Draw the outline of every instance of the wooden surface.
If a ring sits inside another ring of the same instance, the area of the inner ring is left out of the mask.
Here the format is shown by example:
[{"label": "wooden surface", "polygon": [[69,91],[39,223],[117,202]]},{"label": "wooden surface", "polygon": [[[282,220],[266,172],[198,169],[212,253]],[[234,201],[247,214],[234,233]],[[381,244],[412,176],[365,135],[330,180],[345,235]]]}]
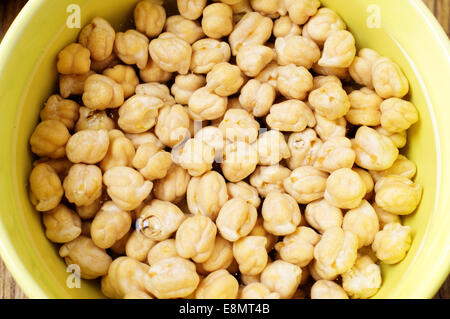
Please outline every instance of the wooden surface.
[{"label": "wooden surface", "polygon": [[[0,41],[15,17],[26,2],[28,0],[9,0],[5,1],[0,1]],[[11,275],[2,261],[0,259],[0,298],[13,298],[20,299],[26,297],[22,291],[15,282]],[[423,0],[437,18],[440,23],[449,36],[450,34],[450,0]],[[441,299],[450,299],[450,277],[449,277],[434,298]]]}]

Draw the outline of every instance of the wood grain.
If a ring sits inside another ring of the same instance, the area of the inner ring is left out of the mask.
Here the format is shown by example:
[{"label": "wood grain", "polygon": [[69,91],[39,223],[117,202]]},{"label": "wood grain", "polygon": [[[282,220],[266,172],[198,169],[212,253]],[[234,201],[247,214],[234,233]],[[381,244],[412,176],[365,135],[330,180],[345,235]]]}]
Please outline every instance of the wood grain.
[{"label": "wood grain", "polygon": [[[16,15],[28,0],[8,0],[6,1],[0,1],[0,42]],[[15,282],[11,275],[2,261],[0,259],[0,299],[11,298],[19,299],[26,298],[26,296]],[[430,9],[436,17],[448,35],[450,35],[450,0],[423,0],[424,2]],[[450,277],[449,277],[434,298],[437,299],[450,299]]]}]

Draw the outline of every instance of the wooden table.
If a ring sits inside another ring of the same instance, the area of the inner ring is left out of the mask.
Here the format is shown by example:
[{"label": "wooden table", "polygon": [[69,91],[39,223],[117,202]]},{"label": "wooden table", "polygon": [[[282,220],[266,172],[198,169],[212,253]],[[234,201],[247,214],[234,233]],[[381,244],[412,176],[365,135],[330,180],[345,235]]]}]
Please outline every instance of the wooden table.
[{"label": "wooden table", "polygon": [[[28,0],[8,0],[0,2],[0,41],[17,14],[27,1]],[[21,299],[26,297],[20,288],[15,282],[11,275],[2,261],[0,259],[0,298],[12,298]],[[450,0],[423,0],[440,22],[446,32],[450,35]],[[434,298],[443,299],[450,299],[450,277],[449,277]]]}]

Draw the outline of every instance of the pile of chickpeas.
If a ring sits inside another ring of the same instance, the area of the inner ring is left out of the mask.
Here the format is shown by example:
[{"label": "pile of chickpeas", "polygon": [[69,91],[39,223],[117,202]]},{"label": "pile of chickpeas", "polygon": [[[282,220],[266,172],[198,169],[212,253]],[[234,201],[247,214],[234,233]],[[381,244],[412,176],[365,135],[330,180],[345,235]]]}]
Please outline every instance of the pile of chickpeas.
[{"label": "pile of chickpeas", "polygon": [[59,73],[59,93],[49,97],[40,113],[41,120],[30,137],[31,150],[37,157],[29,178],[30,198],[37,211],[42,212],[45,233],[49,240],[60,245],[59,253],[66,263],[79,265],[82,279],[101,278],[101,289],[106,297],[116,298],[367,298],[374,295],[383,284],[379,263],[396,264],[404,258],[411,245],[411,227],[401,225],[401,216],[411,214],[421,201],[422,187],[411,180],[416,174],[416,165],[398,152],[406,143],[407,129],[419,120],[415,105],[403,99],[409,90],[408,80],[396,63],[368,48],[356,50],[355,39],[339,16],[316,0],[223,0],[210,3],[205,0],[177,0],[179,15],[167,17],[161,2],[145,0],[138,3],[134,10],[135,28],[117,33],[104,18],[96,17],[80,31],[77,43],[71,43],[59,52],[56,65]]}]

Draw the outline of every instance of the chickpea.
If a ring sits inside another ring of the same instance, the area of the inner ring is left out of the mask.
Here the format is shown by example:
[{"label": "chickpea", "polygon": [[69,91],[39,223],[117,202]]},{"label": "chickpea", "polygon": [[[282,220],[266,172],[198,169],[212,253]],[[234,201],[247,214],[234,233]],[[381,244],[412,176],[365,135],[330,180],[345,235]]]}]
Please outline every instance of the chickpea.
[{"label": "chickpea", "polygon": [[203,269],[208,272],[212,272],[216,271],[220,269],[227,269],[231,264],[233,260],[233,245],[228,241],[219,235],[216,235],[213,251],[210,257],[204,262],[200,264]]},{"label": "chickpea", "polygon": [[377,215],[375,211],[371,205],[365,200],[363,200],[360,205],[356,208],[350,210],[345,214],[342,227],[344,231],[350,231],[354,233],[358,238],[359,243],[358,248],[372,244],[373,241],[376,234],[379,230],[379,223]]},{"label": "chickpea", "polygon": [[273,21],[269,18],[263,16],[257,12],[250,12],[246,13],[236,25],[234,29],[231,33],[229,37],[229,41],[233,55],[236,56],[239,50],[243,47],[247,45],[262,45],[270,38],[273,26]]},{"label": "chickpea", "polygon": [[123,131],[113,129],[108,132],[109,140],[109,146],[106,154],[100,164],[101,169],[104,171],[116,166],[131,166],[133,159],[135,155],[135,149],[132,143],[122,132]]},{"label": "chickpea", "polygon": [[65,191],[65,195],[69,202],[73,203],[78,206],[84,206],[92,204],[95,200],[101,196],[102,192],[102,172],[96,165],[74,164],[70,169],[66,177],[63,182],[63,187]]},{"label": "chickpea", "polygon": [[147,258],[148,254],[150,250],[157,242],[152,239],[147,237],[141,232],[137,230],[134,230],[129,237],[125,245],[125,252],[127,256],[136,260],[140,262],[144,262]]},{"label": "chickpea", "polygon": [[118,32],[115,39],[114,46],[114,51],[117,55],[124,63],[129,64],[136,64],[138,68],[143,69],[146,67],[149,56],[148,49],[149,41],[147,37],[143,34],[135,30],[131,29],[124,32]]},{"label": "chickpea", "polygon": [[380,105],[383,101],[375,92],[370,89],[365,87],[359,90],[355,90],[348,95],[351,107],[345,117],[350,124],[358,125],[375,126],[380,125],[380,120],[381,114],[380,109]]},{"label": "chickpea", "polygon": [[329,280],[317,280],[311,288],[311,299],[349,299],[349,298],[345,291],[341,286],[334,282]]},{"label": "chickpea", "polygon": [[407,133],[408,132],[404,131],[397,133],[393,133],[389,132],[381,127],[382,126],[379,126],[375,128],[378,133],[389,138],[394,144],[397,148],[401,149],[402,148],[406,145],[407,139]]},{"label": "chickpea", "polygon": [[89,108],[95,110],[104,110],[108,108],[116,108],[123,104],[124,98],[124,94],[122,86],[110,78],[106,76],[98,74],[93,74],[86,79],[84,86],[84,90],[82,98],[84,105]]},{"label": "chickpea", "polygon": [[409,226],[403,226],[398,223],[391,223],[385,225],[383,229],[377,233],[374,240],[372,244],[372,249],[376,252],[376,257],[381,261],[387,264],[395,264],[403,260],[405,256],[411,245],[411,231]]},{"label": "chickpea", "polygon": [[314,127],[316,123],[313,112],[311,110],[304,102],[297,100],[292,99],[273,105],[270,109],[270,113],[267,115],[266,120],[267,123],[271,129],[276,129],[281,131],[294,132],[299,132],[303,131],[307,127]]},{"label": "chickpea", "polygon": [[263,236],[247,236],[242,238],[241,238],[233,243],[233,254],[237,261],[239,265],[239,269],[242,274],[249,275],[257,275],[261,273],[267,265],[268,259],[268,255],[266,249],[267,239]]},{"label": "chickpea", "polygon": [[147,260],[149,265],[151,265],[155,264],[161,260],[168,258],[177,257],[178,257],[178,255],[176,251],[175,243],[175,239],[165,239],[167,240],[160,241],[149,250]]},{"label": "chickpea", "polygon": [[180,104],[187,105],[192,94],[198,89],[206,85],[206,79],[204,76],[191,73],[186,75],[177,75],[175,78],[175,82],[171,88],[171,92],[174,96],[176,102]]},{"label": "chickpea", "polygon": [[107,188],[107,192],[108,194],[117,206],[124,210],[132,210],[138,207],[142,202],[150,193],[154,184],[149,181],[145,181],[142,175],[131,167],[119,167],[121,166],[111,168],[104,173],[103,182]]},{"label": "chickpea", "polygon": [[223,238],[229,241],[234,242],[240,238],[247,236],[253,228],[256,222],[257,216],[256,208],[241,198],[232,198],[225,203],[220,210],[216,221],[217,227]]},{"label": "chickpea", "polygon": [[217,127],[211,126],[207,126],[202,128],[195,133],[195,138],[205,143],[214,149],[215,153],[215,161],[219,163],[221,162],[223,154],[223,149],[225,144],[224,137],[221,130]]},{"label": "chickpea", "polygon": [[65,146],[70,137],[70,134],[66,126],[61,122],[57,120],[44,120],[37,125],[32,134],[29,141],[31,147],[31,151],[35,154],[41,157],[48,157],[54,159],[61,158],[66,155]]},{"label": "chickpea", "polygon": [[121,129],[127,133],[142,133],[150,129],[155,125],[158,114],[158,110],[163,107],[164,104],[162,100],[156,97],[140,94],[136,94],[129,98],[119,109],[119,115],[118,124]]},{"label": "chickpea", "polygon": [[115,38],[115,32],[111,25],[104,19],[99,17],[95,17],[92,21],[81,30],[78,40],[80,44],[89,49],[91,57],[94,60],[100,61],[105,59],[109,57],[113,50],[113,46]]},{"label": "chickpea", "polygon": [[323,46],[326,40],[330,35],[333,32],[346,29],[346,26],[344,22],[334,11],[327,8],[320,8],[315,15],[310,18],[308,22],[304,25],[302,35],[315,41],[319,46]]},{"label": "chickpea", "polygon": [[289,195],[276,191],[268,193],[263,203],[262,210],[262,215],[264,219],[264,228],[272,234],[279,236],[289,235],[289,234],[293,233],[301,221],[301,211],[295,199]]},{"label": "chickpea", "polygon": [[359,174],[364,183],[366,187],[366,196],[363,198],[368,199],[369,199],[372,197],[372,193],[374,188],[374,181],[370,174],[370,173],[363,169],[359,168],[353,168],[353,170]]},{"label": "chickpea", "polygon": [[176,164],[172,164],[164,178],[156,180],[154,184],[153,192],[156,198],[161,200],[174,202],[175,203],[180,201],[186,193],[189,181],[190,181],[190,176],[186,170]]},{"label": "chickpea", "polygon": [[392,97],[401,98],[407,94],[409,90],[409,84],[407,79],[402,71],[398,65],[387,58],[383,57],[375,61],[372,67],[372,82],[375,89],[378,95],[384,99],[387,99]]},{"label": "chickpea", "polygon": [[182,222],[177,231],[175,236],[176,244],[176,248],[178,255],[184,258],[191,258],[197,263],[202,263],[208,260],[211,256],[214,250],[214,244],[217,231],[216,225],[214,223],[210,218],[202,215],[194,215],[189,217],[188,217]]},{"label": "chickpea", "polygon": [[278,90],[277,83],[279,66],[277,62],[273,61],[267,65],[255,78],[255,80],[257,80],[261,83],[266,83],[270,85],[276,90]]},{"label": "chickpea", "polygon": [[370,171],[370,174],[375,182],[377,182],[383,177],[390,175],[397,175],[405,177],[411,179],[415,176],[417,169],[416,164],[408,159],[404,155],[399,154],[397,158],[391,167],[385,170],[381,171]]},{"label": "chickpea", "polygon": [[380,119],[382,128],[392,133],[398,133],[407,130],[412,125],[418,121],[418,113],[416,109],[413,104],[407,101],[397,98],[389,98],[381,103],[380,107],[381,113],[381,119]]},{"label": "chickpea", "polygon": [[188,105],[189,109],[189,113],[192,119],[197,120],[212,120],[217,119],[224,115],[227,108],[227,97],[220,96],[215,93],[210,91],[207,87],[202,87],[204,88],[197,89],[190,97]]},{"label": "chickpea", "polygon": [[150,132],[146,131],[148,132],[134,134],[128,133],[124,134],[133,144],[136,149],[140,146],[144,144],[151,143],[157,145],[158,149],[162,149],[164,148],[164,144],[158,139],[154,133]]},{"label": "chickpea", "polygon": [[231,8],[229,5],[222,3],[215,3],[209,5],[205,7],[203,11],[203,15],[201,23],[203,31],[209,38],[219,39],[230,34],[233,30],[233,18],[232,20],[233,13]]},{"label": "chickpea", "polygon": [[96,246],[90,237],[80,236],[75,239],[64,244],[59,250],[59,255],[64,258],[67,265],[76,264],[80,267],[80,276],[84,279],[93,279],[107,274],[110,265],[112,261],[111,257],[102,249]]},{"label": "chickpea", "polygon": [[319,66],[325,67],[340,68],[346,68],[350,66],[356,54],[355,39],[351,33],[345,30],[339,30],[331,33],[325,41],[322,56],[318,62]]},{"label": "chickpea", "polygon": [[88,73],[77,75],[78,74],[63,75],[59,75],[59,87],[60,95],[64,98],[74,95],[82,95],[84,91],[85,80],[96,72],[90,71]]},{"label": "chickpea", "polygon": [[292,170],[302,166],[312,166],[314,163],[322,146],[322,141],[317,137],[316,132],[312,129],[308,128],[304,130],[305,131],[290,134],[288,140],[288,146],[291,156],[287,160],[288,167]]},{"label": "chickpea", "polygon": [[130,229],[132,220],[129,213],[122,210],[109,200],[108,202],[104,203],[100,210],[96,215],[92,223],[90,234],[92,239],[97,246],[104,249],[112,247],[116,241],[120,239],[128,233]]},{"label": "chickpea", "polygon": [[236,62],[237,64],[244,74],[250,77],[255,77],[272,61],[274,57],[274,53],[272,49],[266,46],[262,45],[246,45],[241,48],[238,53],[236,57]]},{"label": "chickpea", "polygon": [[244,179],[252,173],[255,169],[257,165],[259,160],[258,156],[258,152],[254,146],[247,143],[240,141],[230,143],[225,145],[224,152],[224,159],[221,165],[223,175],[228,181],[232,182],[236,182],[240,181]]},{"label": "chickpea", "polygon": [[245,286],[242,290],[240,295],[240,299],[280,299],[280,295],[276,292],[272,292],[264,285],[260,283],[254,282],[256,283],[251,283]]},{"label": "chickpea", "polygon": [[229,141],[241,141],[249,143],[255,142],[258,136],[259,124],[246,110],[240,109],[228,109],[218,127],[221,131],[222,135]]},{"label": "chickpea", "polygon": [[336,207],[343,209],[352,209],[358,207],[366,194],[366,187],[364,182],[358,173],[348,168],[341,168],[331,173],[327,180],[324,198],[331,204]]},{"label": "chickpea", "polygon": [[272,1],[262,0],[250,0],[251,7],[252,7],[254,11],[261,13],[263,15],[268,16],[272,18],[278,17],[280,15],[284,15],[287,13],[283,0],[276,0]]},{"label": "chickpea", "polygon": [[374,64],[380,57],[378,53],[373,50],[366,48],[364,48],[359,51],[357,56],[355,58],[349,68],[349,72],[352,78],[355,82],[359,84],[367,87],[373,90],[372,75],[372,68]]},{"label": "chickpea", "polygon": [[236,299],[238,295],[239,283],[227,270],[221,269],[211,273],[201,281],[195,293],[195,299]]},{"label": "chickpea", "polygon": [[[76,206],[76,210],[78,214],[81,218],[85,220],[94,218],[97,213],[100,209],[102,205],[102,199],[103,198],[99,197],[90,204],[81,206]],[[89,235],[90,237],[90,233],[89,231]]]},{"label": "chickpea", "polygon": [[57,173],[60,178],[60,179],[64,179],[73,163],[68,160],[67,158],[53,159],[43,158],[41,158],[32,162],[33,167],[34,167],[42,163],[46,164],[53,168],[53,170]]},{"label": "chickpea", "polygon": [[278,64],[282,66],[292,64],[305,67],[306,69],[310,69],[316,61],[317,62],[320,58],[320,50],[314,41],[299,35],[293,35],[288,37],[282,37],[276,38],[275,43],[275,49],[277,56],[277,60]]},{"label": "chickpea", "polygon": [[272,250],[278,240],[278,236],[276,236],[268,232],[264,227],[264,220],[262,217],[258,217],[256,221],[256,223],[252,230],[249,234],[249,236],[262,236],[266,238],[266,243],[265,247],[268,252]]},{"label": "chickpea", "polygon": [[302,31],[301,27],[290,19],[289,16],[281,16],[281,17],[274,21],[273,32],[274,37],[278,38],[279,37],[284,37],[292,35],[301,35]]},{"label": "chickpea", "polygon": [[78,43],[71,43],[63,49],[58,53],[57,69],[60,74],[84,74],[89,72],[91,63],[90,58],[90,51]]},{"label": "chickpea", "polygon": [[207,38],[196,41],[192,45],[192,59],[190,67],[191,71],[195,73],[205,74],[212,70],[212,69],[216,64],[229,61],[231,54],[230,45],[226,42],[221,41],[214,39]]},{"label": "chickpea", "polygon": [[137,31],[143,33],[150,38],[158,36],[162,32],[166,19],[166,14],[165,10],[162,5],[155,1],[140,1],[136,6],[134,10],[134,20],[136,27]]},{"label": "chickpea", "polygon": [[227,62],[222,62],[214,65],[210,72],[206,75],[206,88],[211,91],[220,96],[226,97],[233,94],[238,92],[244,81],[244,79],[239,68],[238,67]]},{"label": "chickpea", "polygon": [[99,130],[83,130],[76,133],[70,137],[66,145],[66,153],[69,160],[74,163],[79,163],[94,164],[102,161],[107,153],[109,146],[109,136],[107,131],[103,129]]},{"label": "chickpea", "polygon": [[276,93],[274,87],[269,84],[261,82],[255,79],[251,79],[242,87],[239,98],[239,101],[243,108],[257,117],[265,116],[269,111],[276,97]]},{"label": "chickpea", "polygon": [[315,167],[328,172],[332,172],[338,169],[343,168],[352,168],[355,161],[356,154],[352,147],[352,143],[348,138],[344,137],[337,136],[335,137],[331,137],[323,143],[318,153],[314,166]]},{"label": "chickpea", "polygon": [[300,267],[305,267],[313,260],[314,256],[314,246],[318,243],[320,239],[320,235],[318,234],[312,229],[308,227],[301,226],[295,230],[295,232],[291,234],[284,237],[283,241],[278,242],[275,246],[275,248],[280,255],[281,259],[292,264],[294,264]]},{"label": "chickpea", "polygon": [[366,255],[358,258],[354,266],[346,272],[342,274],[342,284],[344,289],[348,294],[352,298],[366,299],[374,295],[381,286],[382,281],[380,267],[372,261],[370,257]]},{"label": "chickpea", "polygon": [[183,168],[187,170],[191,176],[199,176],[210,170],[211,170],[214,159],[214,149],[202,141],[200,140],[191,138],[184,144],[180,148],[176,150],[175,155],[174,162],[181,166]]},{"label": "chickpea", "polygon": [[307,97],[309,91],[313,90],[313,78],[307,69],[302,66],[297,66],[293,64],[288,64],[288,65],[279,67],[278,72],[277,85],[278,89],[282,95],[288,98],[303,100]]},{"label": "chickpea", "polygon": [[180,15],[174,15],[167,18],[165,25],[165,29],[166,31],[174,34],[178,37],[182,39],[191,44],[204,37],[205,35],[199,22],[190,20]]},{"label": "chickpea", "polygon": [[290,175],[291,171],[287,168],[281,165],[276,164],[271,166],[258,166],[254,172],[250,177],[250,184],[256,188],[260,196],[266,197],[269,192],[275,191],[284,192],[283,181]]},{"label": "chickpea", "polygon": [[257,147],[259,158],[259,165],[273,165],[277,164],[282,160],[290,157],[291,155],[287,144],[283,134],[276,130],[270,130],[260,134],[257,141]]},{"label": "chickpea", "polygon": [[383,229],[385,225],[392,223],[397,223],[401,224],[400,216],[386,211],[380,207],[375,203],[373,203],[372,206],[374,209],[377,215],[379,222],[379,229]]},{"label": "chickpea", "polygon": [[107,69],[103,71],[103,74],[109,77],[122,86],[124,94],[124,98],[127,98],[131,96],[135,93],[135,87],[139,84],[139,80],[134,69],[130,66],[120,65],[120,64],[111,68],[107,68]]},{"label": "chickpea", "polygon": [[320,0],[309,0],[303,1],[289,0],[285,0],[284,2],[290,18],[294,23],[301,25],[306,23],[310,17],[315,15],[317,11],[320,6]]},{"label": "chickpea", "polygon": [[252,205],[256,208],[258,208],[261,202],[256,188],[246,183],[247,182],[239,181],[241,182],[233,183],[228,183],[226,184],[228,193],[230,199],[233,198],[240,198],[244,200],[248,203]]},{"label": "chickpea", "polygon": [[190,44],[172,33],[168,32],[164,32],[157,38],[150,41],[149,50],[151,57],[158,65],[161,69],[167,72],[177,72],[181,74],[187,74],[189,70],[191,60],[192,50]]},{"label": "chickpea", "polygon": [[207,0],[177,0],[177,6],[179,11],[182,16],[186,18],[191,20],[195,20],[199,18],[202,14],[207,2]]},{"label": "chickpea", "polygon": [[296,291],[300,283],[302,270],[296,265],[286,262],[282,260],[277,260],[273,262],[268,264],[264,270],[261,275],[261,283],[267,287],[271,291],[278,293],[281,298],[286,299],[292,297]]},{"label": "chickpea", "polygon": [[[249,285],[253,283],[259,283],[260,285],[260,274],[252,276],[253,275],[247,275],[240,273],[239,276],[240,280],[242,285]],[[267,259],[270,260],[270,257]]]},{"label": "chickpea", "polygon": [[347,93],[341,87],[336,84],[332,83],[327,83],[319,88],[311,92],[309,96],[308,101],[318,114],[332,121],[344,116],[349,111],[351,106]]},{"label": "chickpea", "polygon": [[322,234],[330,228],[335,227],[341,227],[343,220],[343,214],[340,208],[335,207],[329,203],[325,199],[321,199],[310,203],[306,206],[305,213],[305,218],[308,224],[320,233]]},{"label": "chickpea", "polygon": [[348,68],[332,67],[325,67],[321,66],[317,63],[315,63],[312,68],[312,69],[316,74],[324,76],[334,76],[338,78],[343,81],[348,82],[351,80],[348,70]]},{"label": "chickpea", "polygon": [[334,120],[330,120],[326,117],[319,114],[315,112],[316,125],[314,128],[317,133],[322,140],[325,141],[332,137],[337,136],[346,137],[346,130],[347,122],[344,117],[339,118]]},{"label": "chickpea", "polygon": [[152,181],[156,179],[164,178],[166,176],[167,172],[172,164],[172,159],[170,153],[159,149],[157,145],[151,143],[140,145],[137,150],[132,162],[133,166],[148,180]]},{"label": "chickpea", "polygon": [[313,89],[315,90],[319,88],[325,84],[330,82],[338,85],[342,87],[342,83],[340,79],[336,76],[332,75],[324,76],[326,75],[318,75],[313,78]]},{"label": "chickpea", "polygon": [[285,178],[283,184],[285,190],[289,194],[300,204],[307,204],[315,200],[322,198],[325,190],[328,174],[310,166],[303,166],[297,168],[291,172],[289,177]]},{"label": "chickpea", "polygon": [[139,73],[141,80],[147,83],[150,82],[158,82],[165,83],[169,81],[172,77],[172,72],[168,72],[160,68],[158,64],[154,61],[150,59],[149,59],[147,64],[145,68],[139,70]]},{"label": "chickpea", "polygon": [[371,170],[385,170],[392,166],[398,156],[399,152],[391,140],[387,137],[380,134],[375,130],[365,126],[361,126],[357,131],[354,139],[352,142],[356,155],[355,161],[357,165],[363,168]]},{"label": "chickpea", "polygon": [[81,219],[75,212],[64,205],[61,204],[56,207],[43,215],[43,223],[45,227],[45,233],[47,238],[56,243],[64,243],[69,242],[73,240],[78,237],[81,233]]},{"label": "chickpea", "polygon": [[174,99],[170,94],[169,88],[166,85],[154,82],[152,83],[148,83],[140,84],[136,86],[136,95],[144,95],[148,96],[155,97],[163,101],[163,106],[171,106],[175,104],[175,100]]},{"label": "chickpea", "polygon": [[79,118],[75,126],[75,133],[84,130],[104,130],[108,131],[114,129],[115,125],[114,121],[107,115],[105,111],[93,110],[86,107],[79,107]]}]

